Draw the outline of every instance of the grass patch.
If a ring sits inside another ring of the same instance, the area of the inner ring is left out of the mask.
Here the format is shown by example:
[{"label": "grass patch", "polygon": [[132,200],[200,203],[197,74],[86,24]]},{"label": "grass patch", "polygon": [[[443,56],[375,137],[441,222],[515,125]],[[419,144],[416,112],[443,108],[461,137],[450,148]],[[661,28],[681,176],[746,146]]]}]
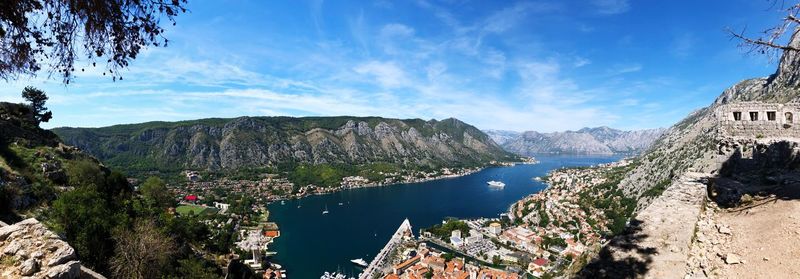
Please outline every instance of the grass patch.
[{"label": "grass patch", "polygon": [[2,258],[0,258],[0,266],[8,267],[12,267],[16,265],[17,261],[13,256],[2,256]]},{"label": "grass patch", "polygon": [[198,215],[208,215],[217,213],[219,211],[215,208],[203,207],[204,206],[194,205],[181,205],[176,208],[176,212],[181,215],[187,215],[191,214]]}]

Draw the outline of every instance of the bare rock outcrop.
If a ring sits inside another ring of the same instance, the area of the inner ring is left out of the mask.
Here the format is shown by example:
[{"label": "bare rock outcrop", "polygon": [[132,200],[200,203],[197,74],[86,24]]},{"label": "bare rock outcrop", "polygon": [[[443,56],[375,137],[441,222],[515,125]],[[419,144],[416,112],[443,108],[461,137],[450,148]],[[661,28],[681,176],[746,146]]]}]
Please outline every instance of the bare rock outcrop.
[{"label": "bare rock outcrop", "polygon": [[30,218],[12,225],[0,227],[0,278],[21,278],[25,277],[36,278],[56,278],[60,279],[81,278],[81,266],[74,249],[57,235],[49,230],[36,219]]}]

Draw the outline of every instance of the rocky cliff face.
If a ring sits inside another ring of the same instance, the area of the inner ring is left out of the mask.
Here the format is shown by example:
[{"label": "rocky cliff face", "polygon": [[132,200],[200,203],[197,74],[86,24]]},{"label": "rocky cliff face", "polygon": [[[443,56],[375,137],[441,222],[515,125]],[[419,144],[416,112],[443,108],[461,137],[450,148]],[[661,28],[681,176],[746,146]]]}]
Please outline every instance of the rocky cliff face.
[{"label": "rocky cliff face", "polygon": [[0,263],[0,277],[7,278],[62,278],[66,279],[79,278],[94,278],[88,274],[82,274],[81,265],[77,258],[76,252],[71,246],[45,227],[35,219],[27,219],[9,226],[0,226],[0,257],[11,259]]},{"label": "rocky cliff face", "polygon": [[[614,238],[586,268],[581,275],[587,278],[728,278],[780,276],[797,272],[797,266],[784,262],[772,263],[769,259],[790,257],[796,250],[794,237],[786,233],[792,225],[792,215],[798,212],[797,191],[800,179],[800,133],[788,126],[774,124],[776,119],[759,122],[750,118],[737,121],[748,121],[741,129],[751,129],[751,133],[732,135],[718,112],[724,106],[770,105],[774,108],[800,101],[800,52],[785,52],[775,73],[768,77],[745,80],[727,89],[708,107],[697,110],[672,127],[654,143],[652,148],[637,159],[638,166],[627,173],[617,187],[628,197],[638,199],[638,209],[625,233]],[[755,249],[752,243],[772,243],[770,249]],[[800,37],[796,32],[789,43],[800,48]],[[768,201],[754,205],[753,196],[761,196]],[[746,202],[752,204],[731,210],[723,210],[718,207],[737,207]],[[759,133],[768,130],[775,133]]]},{"label": "rocky cliff face", "polygon": [[518,137],[522,134],[521,132],[504,130],[495,130],[489,129],[487,130],[483,130],[494,142],[501,146],[503,146],[505,143]]},{"label": "rocky cliff face", "polygon": [[[745,102],[786,103],[800,101],[800,94],[798,90],[800,71],[800,54],[793,52],[785,52],[775,73],[767,77],[744,80],[727,89],[708,107],[700,109],[692,113],[683,120],[670,128],[655,142],[650,150],[641,156],[641,165],[635,169],[621,182],[620,187],[630,195],[637,197],[660,182],[670,180],[691,169],[704,173],[716,173],[733,152],[729,145],[742,146],[738,144],[733,144],[722,128],[720,119],[715,115],[715,111],[722,105]],[[800,37],[796,32],[789,43],[800,48]],[[648,197],[639,207],[647,205]]]},{"label": "rocky cliff face", "polygon": [[504,151],[484,133],[470,125],[455,119],[423,121],[418,119],[404,120],[369,117],[241,117],[233,119],[208,119],[178,122],[157,122],[96,128],[60,128],[52,130],[67,143],[78,147],[97,157],[111,166],[129,170],[176,170],[185,168],[218,171],[274,166],[283,163],[308,163],[313,164],[336,163],[358,164],[376,162],[387,162],[403,164],[452,166],[483,163],[493,160],[513,160],[514,156]]},{"label": "rocky cliff face", "polygon": [[629,154],[642,152],[648,148],[652,142],[663,133],[665,129],[657,129],[626,131],[603,127],[585,128],[575,131],[544,133],[529,131],[514,135],[508,132],[496,131],[486,131],[490,136],[502,140],[500,144],[505,150],[522,155],[529,155],[539,153],[584,154],[613,154],[622,153]]}]

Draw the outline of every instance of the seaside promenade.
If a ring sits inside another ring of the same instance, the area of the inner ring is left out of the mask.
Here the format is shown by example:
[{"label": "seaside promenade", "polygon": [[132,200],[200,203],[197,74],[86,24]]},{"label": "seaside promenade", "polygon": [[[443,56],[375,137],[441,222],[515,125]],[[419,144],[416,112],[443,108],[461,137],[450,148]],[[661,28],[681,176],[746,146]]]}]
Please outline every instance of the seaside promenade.
[{"label": "seaside promenade", "polygon": [[411,227],[409,219],[405,219],[400,226],[387,243],[380,251],[365,270],[359,275],[359,279],[374,278],[375,275],[380,273],[381,267],[385,266],[386,262],[389,259],[386,258],[392,250],[394,250],[401,241],[406,231],[411,232]]}]

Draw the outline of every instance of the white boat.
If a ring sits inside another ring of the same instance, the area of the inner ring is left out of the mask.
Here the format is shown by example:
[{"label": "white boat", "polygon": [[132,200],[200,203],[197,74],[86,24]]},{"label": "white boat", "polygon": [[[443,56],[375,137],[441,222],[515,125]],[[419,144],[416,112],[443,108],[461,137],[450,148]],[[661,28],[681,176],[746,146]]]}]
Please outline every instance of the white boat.
[{"label": "white boat", "polygon": [[351,260],[351,262],[359,266],[363,267],[367,267],[369,264],[362,258],[358,258],[360,259],[355,259]]},{"label": "white boat", "polygon": [[285,205],[285,201],[283,200],[281,200],[281,205]]},{"label": "white boat", "polygon": [[496,181],[492,180],[494,181],[488,181],[487,184],[492,187],[503,188],[505,185],[506,184],[500,181]]},{"label": "white boat", "polygon": [[327,204],[324,211],[322,211],[322,214],[328,214],[329,212],[327,206]]}]

